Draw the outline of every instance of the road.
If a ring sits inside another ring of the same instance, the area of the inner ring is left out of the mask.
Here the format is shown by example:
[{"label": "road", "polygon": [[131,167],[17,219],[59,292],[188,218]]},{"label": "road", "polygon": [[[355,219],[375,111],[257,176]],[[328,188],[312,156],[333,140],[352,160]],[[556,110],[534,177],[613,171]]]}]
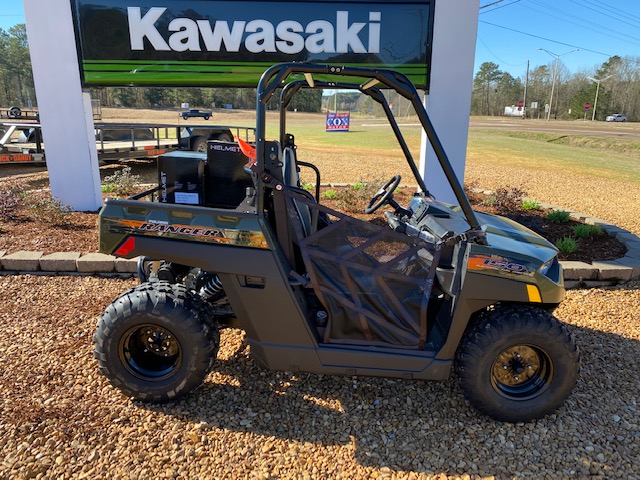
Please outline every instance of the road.
[{"label": "road", "polygon": [[634,123],[613,123],[584,121],[542,120],[520,119],[500,117],[471,117],[470,126],[471,129],[498,129],[553,133],[569,135],[595,136],[617,138],[640,139],[640,124]]}]

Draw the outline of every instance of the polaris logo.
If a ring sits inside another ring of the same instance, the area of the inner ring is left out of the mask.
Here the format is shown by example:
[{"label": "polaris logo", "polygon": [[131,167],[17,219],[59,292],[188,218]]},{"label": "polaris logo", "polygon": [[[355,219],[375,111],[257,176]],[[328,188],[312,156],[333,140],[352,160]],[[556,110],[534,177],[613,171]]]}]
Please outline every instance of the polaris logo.
[{"label": "polaris logo", "polygon": [[[285,20],[275,25],[266,19],[257,19],[249,21],[233,21],[231,25],[225,20],[216,20],[213,24],[208,20],[194,20],[187,18],[175,18],[168,23],[168,31],[173,32],[166,40],[155,26],[167,9],[163,7],[151,7],[143,16],[140,7],[127,7],[131,49],[135,51],[143,51],[145,37],[156,51],[202,51],[202,46],[208,52],[239,52],[242,45],[250,53],[277,52],[288,54],[297,54],[305,50],[310,53],[346,53],[350,51],[361,54],[380,53],[380,42],[381,12],[369,12],[369,23],[349,23],[349,11],[337,11],[335,23],[324,20],[313,20],[305,26],[294,20]],[[360,36],[363,29],[368,26],[367,47]]]}]

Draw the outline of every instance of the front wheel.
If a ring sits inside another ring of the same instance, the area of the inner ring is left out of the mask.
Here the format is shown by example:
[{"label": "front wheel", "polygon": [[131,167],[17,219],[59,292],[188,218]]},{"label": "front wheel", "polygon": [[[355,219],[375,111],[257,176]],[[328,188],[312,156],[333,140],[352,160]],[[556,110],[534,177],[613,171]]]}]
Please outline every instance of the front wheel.
[{"label": "front wheel", "polygon": [[577,380],[579,369],[579,352],[571,336],[561,322],[545,311],[527,306],[505,306],[485,313],[465,334],[457,353],[456,368],[462,389],[468,401],[482,412],[499,421],[522,422],[542,417],[558,408],[570,394]]},{"label": "front wheel", "polygon": [[95,354],[101,371],[109,381],[126,395],[139,400],[158,402],[175,400],[187,394],[199,386],[213,365],[219,345],[219,335],[217,323],[207,316],[207,305],[181,285],[157,282],[143,284],[123,294],[108,306],[100,319],[94,336]]}]

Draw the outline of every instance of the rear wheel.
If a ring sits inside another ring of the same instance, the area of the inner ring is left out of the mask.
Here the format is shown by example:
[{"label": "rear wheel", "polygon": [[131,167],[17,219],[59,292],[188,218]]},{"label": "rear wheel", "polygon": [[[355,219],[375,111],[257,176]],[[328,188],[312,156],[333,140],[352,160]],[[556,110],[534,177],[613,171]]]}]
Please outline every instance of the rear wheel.
[{"label": "rear wheel", "polygon": [[191,150],[197,152],[202,153],[206,153],[207,151],[207,139],[203,136],[198,136],[194,138],[192,142],[192,146]]},{"label": "rear wheel", "polygon": [[225,133],[220,133],[214,136],[215,140],[226,142],[234,142],[233,137],[230,133],[224,132]]},{"label": "rear wheel", "polygon": [[579,353],[574,341],[562,323],[546,311],[526,306],[506,306],[483,314],[482,318],[467,331],[458,350],[456,368],[463,392],[468,401],[482,412],[497,420],[512,422],[528,421],[542,417],[558,408],[571,392],[576,383],[579,369]]},{"label": "rear wheel", "polygon": [[181,285],[162,282],[142,284],[122,295],[109,305],[101,317],[94,335],[95,353],[100,369],[110,382],[126,395],[139,400],[159,402],[173,400],[185,395],[199,386],[213,365],[219,345],[219,335],[217,323],[207,315],[207,305]]}]

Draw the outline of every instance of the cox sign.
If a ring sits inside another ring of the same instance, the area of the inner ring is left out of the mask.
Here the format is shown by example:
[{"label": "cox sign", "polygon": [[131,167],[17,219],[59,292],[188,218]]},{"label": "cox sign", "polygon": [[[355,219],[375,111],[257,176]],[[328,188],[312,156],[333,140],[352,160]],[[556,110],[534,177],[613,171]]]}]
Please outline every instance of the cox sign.
[{"label": "cox sign", "polygon": [[326,132],[349,131],[350,119],[350,112],[343,113],[333,112],[327,112],[326,121]]}]

